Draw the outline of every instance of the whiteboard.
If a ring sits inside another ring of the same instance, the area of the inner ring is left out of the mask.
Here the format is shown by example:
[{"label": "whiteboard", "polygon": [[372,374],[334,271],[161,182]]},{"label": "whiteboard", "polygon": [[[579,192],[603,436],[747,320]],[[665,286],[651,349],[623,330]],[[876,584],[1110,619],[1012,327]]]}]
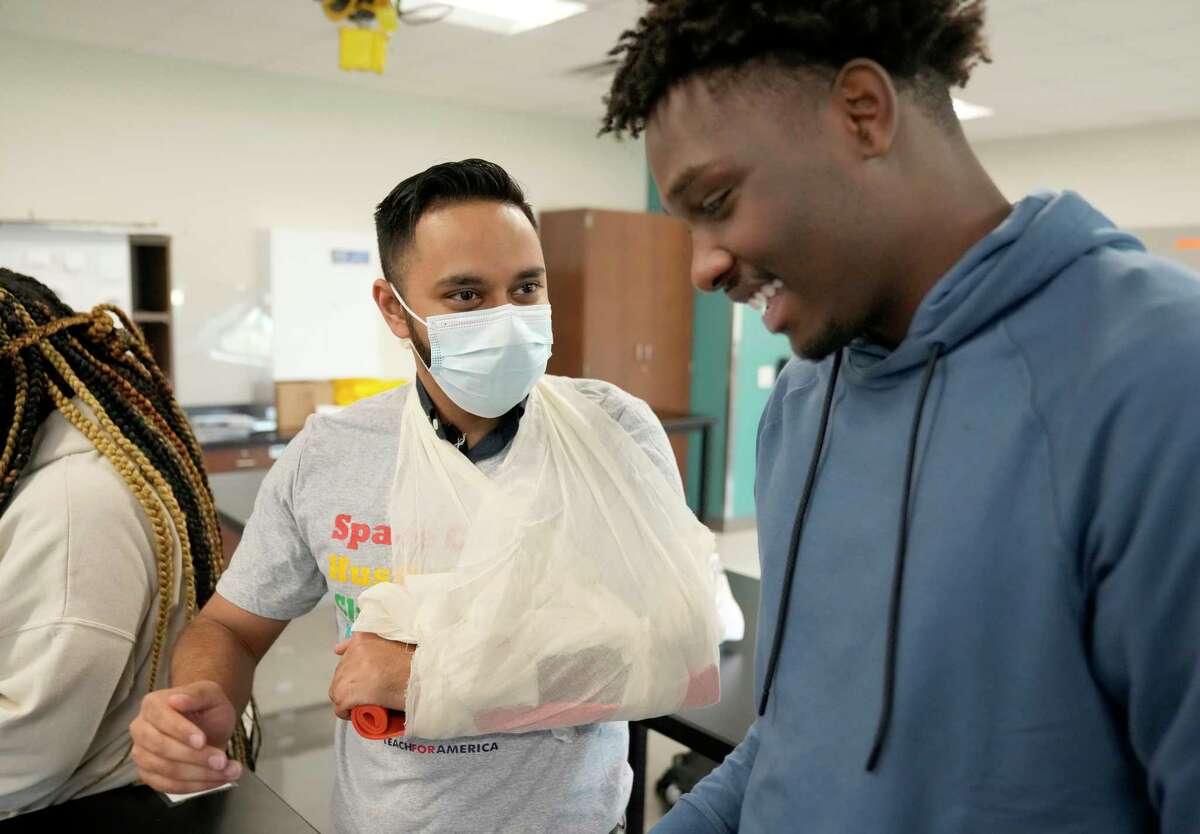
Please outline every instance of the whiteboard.
[{"label": "whiteboard", "polygon": [[294,381],[365,377],[389,378],[410,376],[412,365],[404,350],[386,326],[372,298],[372,283],[382,275],[374,235],[276,228],[268,232],[268,265],[274,333],[273,377],[279,381]]},{"label": "whiteboard", "polygon": [[0,266],[33,277],[53,290],[64,303],[78,311],[86,311],[99,304],[113,304],[131,313],[132,291],[129,239],[125,233],[106,231],[78,230],[28,224],[0,224]]}]

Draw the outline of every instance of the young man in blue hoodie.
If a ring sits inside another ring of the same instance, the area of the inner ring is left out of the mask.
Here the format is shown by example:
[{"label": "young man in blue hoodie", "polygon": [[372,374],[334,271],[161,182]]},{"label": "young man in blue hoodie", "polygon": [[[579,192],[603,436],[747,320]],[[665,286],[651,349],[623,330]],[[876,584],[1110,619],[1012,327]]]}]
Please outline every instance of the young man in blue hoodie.
[{"label": "young man in blue hoodie", "polygon": [[982,0],[777,0],[651,0],[649,12],[613,51],[621,61],[608,102],[607,131],[646,135],[651,167],[668,209],[693,228],[695,285],[762,308],[768,329],[786,334],[801,357],[783,372],[760,425],[756,490],[763,589],[756,668],[760,718],[739,748],[666,817],[657,832],[968,834],[1179,834],[1200,831],[1200,286],[1195,275],[1152,256],[1075,193],[1036,193],[1010,206],[976,160],[954,115],[950,93],[985,55]]}]

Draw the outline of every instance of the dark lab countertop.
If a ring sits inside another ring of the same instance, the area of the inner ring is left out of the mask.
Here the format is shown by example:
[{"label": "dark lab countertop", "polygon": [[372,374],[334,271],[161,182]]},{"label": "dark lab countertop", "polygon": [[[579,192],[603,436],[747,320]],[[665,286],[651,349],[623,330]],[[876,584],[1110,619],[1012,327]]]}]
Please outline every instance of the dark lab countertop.
[{"label": "dark lab countertop", "polygon": [[89,834],[210,834],[316,834],[316,830],[253,773],[246,773],[235,788],[194,798],[176,806],[169,806],[161,795],[142,785],[115,789],[15,817],[0,824],[0,834],[49,834],[61,831],[83,831]]},{"label": "dark lab countertop", "polygon": [[282,433],[275,431],[268,432],[255,432],[244,435],[232,436],[210,441],[201,441],[200,445],[203,449],[212,450],[226,448],[241,448],[253,446],[264,446],[285,445],[295,437],[295,433]]},{"label": "dark lab countertop", "polygon": [[212,474],[209,479],[217,511],[222,521],[240,534],[243,530],[252,513],[256,497],[267,471],[262,469]]}]

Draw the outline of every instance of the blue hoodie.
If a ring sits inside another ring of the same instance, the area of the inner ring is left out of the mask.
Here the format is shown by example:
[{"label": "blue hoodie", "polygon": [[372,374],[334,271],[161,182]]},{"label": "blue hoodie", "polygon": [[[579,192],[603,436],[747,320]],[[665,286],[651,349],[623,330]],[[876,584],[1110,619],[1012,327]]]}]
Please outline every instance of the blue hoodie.
[{"label": "blue hoodie", "polygon": [[[755,671],[761,699],[777,624],[783,622],[773,681],[764,711],[743,743],[654,829],[659,834],[741,831],[747,834],[1180,834],[1200,831],[1200,280],[1182,268],[1153,257],[1074,193],[1031,195],[939,281],[922,303],[903,342],[891,353],[862,341],[818,365],[794,360],[782,375],[760,424],[756,489],[763,591]],[[807,504],[790,591],[785,592],[795,516]],[[801,501],[822,424],[826,430],[808,501]],[[906,527],[901,524],[903,496],[910,489]]]}]

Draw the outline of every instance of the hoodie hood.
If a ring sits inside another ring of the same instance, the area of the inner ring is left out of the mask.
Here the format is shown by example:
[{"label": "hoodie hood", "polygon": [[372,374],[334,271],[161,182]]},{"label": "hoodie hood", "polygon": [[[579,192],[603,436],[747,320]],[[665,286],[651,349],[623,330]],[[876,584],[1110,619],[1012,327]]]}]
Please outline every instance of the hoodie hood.
[{"label": "hoodie hood", "polygon": [[[26,477],[56,461],[71,455],[93,453],[97,451],[94,445],[56,408],[46,418],[39,429],[34,445],[34,451],[22,475]],[[94,420],[93,411],[79,399],[74,399],[73,404],[87,417]]]},{"label": "hoodie hood", "polygon": [[1117,229],[1111,221],[1074,192],[1037,192],[1016,203],[1007,219],[974,246],[933,287],[919,306],[904,341],[890,352],[866,340],[857,340],[850,346],[848,366],[852,375],[862,380],[878,380],[908,371],[926,362],[934,345],[941,343],[947,353],[1039,291],[1062,270],[1088,252],[1103,247],[1143,250],[1138,239]]}]

